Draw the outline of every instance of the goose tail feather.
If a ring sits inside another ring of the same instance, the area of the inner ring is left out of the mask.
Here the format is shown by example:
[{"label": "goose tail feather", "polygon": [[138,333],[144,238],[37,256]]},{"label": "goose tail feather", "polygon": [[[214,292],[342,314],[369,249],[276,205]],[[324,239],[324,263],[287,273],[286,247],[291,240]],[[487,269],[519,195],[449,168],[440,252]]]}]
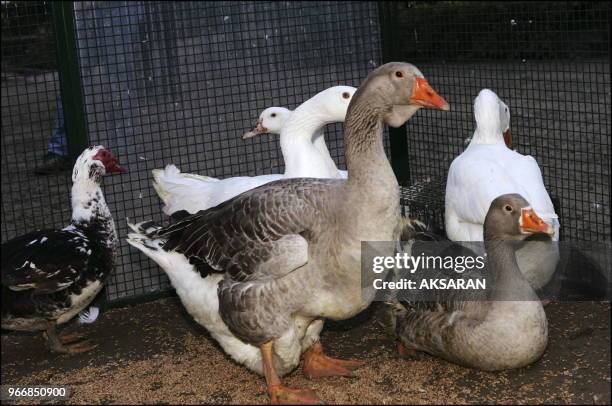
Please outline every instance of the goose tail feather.
[{"label": "goose tail feather", "polygon": [[219,182],[219,179],[201,175],[186,173],[182,173],[174,164],[169,164],[163,169],[155,169],[152,171],[153,179],[153,186],[157,194],[165,205],[163,210],[167,215],[171,215],[178,210],[189,209],[189,196],[192,196],[194,190],[199,190],[208,185]]}]

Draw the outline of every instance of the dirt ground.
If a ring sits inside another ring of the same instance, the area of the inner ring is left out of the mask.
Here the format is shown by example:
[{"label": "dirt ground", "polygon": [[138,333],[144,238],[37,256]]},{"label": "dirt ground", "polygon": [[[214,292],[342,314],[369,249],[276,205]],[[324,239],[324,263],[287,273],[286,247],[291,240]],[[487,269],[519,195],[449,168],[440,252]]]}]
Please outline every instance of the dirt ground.
[{"label": "dirt ground", "polygon": [[[498,373],[487,373],[457,366],[424,354],[413,360],[401,359],[396,355],[394,341],[385,328],[386,315],[384,305],[376,304],[356,318],[342,323],[328,323],[321,338],[329,355],[365,360],[366,365],[357,370],[355,378],[326,378],[308,381],[298,368],[283,381],[289,386],[313,388],[326,403],[390,404],[395,403],[515,403],[610,404],[610,304],[597,302],[554,303],[546,308],[549,321],[549,345],[542,359],[530,367]],[[68,403],[122,404],[150,403],[247,403],[266,404],[268,400],[263,379],[229,359],[209,335],[186,314],[177,298],[173,298],[107,311],[92,325],[82,326],[72,323],[64,330],[84,332],[100,344],[90,353],[69,356],[48,354],[40,335],[9,333],[2,335],[2,383],[23,385],[44,384],[67,384],[72,392]]]}]

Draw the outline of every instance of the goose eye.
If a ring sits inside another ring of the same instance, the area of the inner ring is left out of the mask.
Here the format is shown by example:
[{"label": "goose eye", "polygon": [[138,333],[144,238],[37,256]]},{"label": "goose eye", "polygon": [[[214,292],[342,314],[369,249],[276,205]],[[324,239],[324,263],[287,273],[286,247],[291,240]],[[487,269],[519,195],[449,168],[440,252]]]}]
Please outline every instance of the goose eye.
[{"label": "goose eye", "polygon": [[396,77],[401,78],[403,77],[403,73],[400,71],[396,71],[395,74]]},{"label": "goose eye", "polygon": [[350,93],[348,92],[344,92],[342,95],[343,98],[345,99],[349,99],[350,97]]},{"label": "goose eye", "polygon": [[276,113],[272,113],[271,116],[272,117],[276,117]]},{"label": "goose eye", "polygon": [[512,212],[512,207],[509,205],[505,205],[504,209],[506,210],[504,211],[511,212]]}]

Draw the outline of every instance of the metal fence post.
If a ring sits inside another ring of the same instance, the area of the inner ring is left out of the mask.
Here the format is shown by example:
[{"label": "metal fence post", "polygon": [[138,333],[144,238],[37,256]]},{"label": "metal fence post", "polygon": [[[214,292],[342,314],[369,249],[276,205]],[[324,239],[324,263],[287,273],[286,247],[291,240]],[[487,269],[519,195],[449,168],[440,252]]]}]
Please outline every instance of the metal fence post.
[{"label": "metal fence post", "polygon": [[[399,47],[399,43],[397,35],[398,31],[397,14],[393,12],[394,2],[378,2],[381,37],[381,42],[383,63],[398,61]],[[389,127],[389,132],[391,156],[391,164],[396,177],[399,183],[403,185],[409,184],[410,180],[407,134],[405,124],[398,128]]]},{"label": "metal fence post", "polygon": [[61,101],[63,106],[65,127],[68,140],[68,149],[71,156],[75,159],[88,145],[88,137],[78,58],[78,52],[76,44],[76,33],[74,21],[74,3],[69,1],[53,2],[53,14],[55,26],[58,70],[60,85]]},{"label": "metal fence post", "polygon": [[[56,37],[57,61],[60,89],[60,96],[63,108],[64,121],[69,153],[72,158],[76,158],[89,144],[85,112],[85,107],[82,89],[74,17],[74,3],[70,1],[57,1],[52,3]],[[95,301],[104,311],[107,307],[106,285]]]}]

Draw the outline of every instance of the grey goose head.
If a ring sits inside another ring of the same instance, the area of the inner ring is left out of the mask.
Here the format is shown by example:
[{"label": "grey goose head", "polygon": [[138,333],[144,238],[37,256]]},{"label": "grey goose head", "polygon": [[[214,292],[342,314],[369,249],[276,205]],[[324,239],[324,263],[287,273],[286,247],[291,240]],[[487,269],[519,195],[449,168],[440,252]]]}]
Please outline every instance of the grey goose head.
[{"label": "grey goose head", "polygon": [[499,240],[521,241],[534,234],[545,234],[549,236],[553,235],[554,231],[552,227],[541,219],[526,200],[519,194],[506,194],[498,197],[492,202],[485,218],[484,227],[484,241]]},{"label": "grey goose head", "polygon": [[363,93],[371,103],[383,109],[385,122],[392,127],[398,127],[402,125],[409,119],[422,107],[449,111],[450,107],[448,103],[434,91],[422,74],[414,65],[403,62],[392,62],[383,65],[372,71],[353,97],[353,101],[357,100]]}]

